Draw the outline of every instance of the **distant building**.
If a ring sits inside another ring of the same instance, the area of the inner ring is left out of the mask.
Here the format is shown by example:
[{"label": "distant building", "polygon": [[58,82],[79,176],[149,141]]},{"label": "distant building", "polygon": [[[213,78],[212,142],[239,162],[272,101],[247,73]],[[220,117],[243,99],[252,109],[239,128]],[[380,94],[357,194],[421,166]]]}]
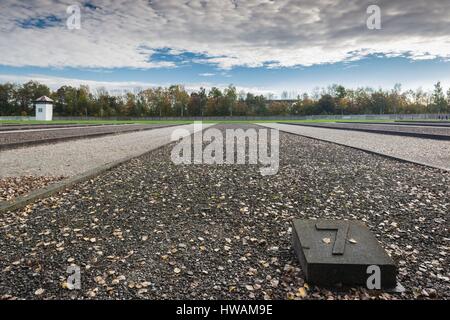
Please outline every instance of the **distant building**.
[{"label": "distant building", "polygon": [[47,121],[52,121],[53,115],[53,100],[46,96],[43,96],[34,101],[35,107],[36,120]]}]

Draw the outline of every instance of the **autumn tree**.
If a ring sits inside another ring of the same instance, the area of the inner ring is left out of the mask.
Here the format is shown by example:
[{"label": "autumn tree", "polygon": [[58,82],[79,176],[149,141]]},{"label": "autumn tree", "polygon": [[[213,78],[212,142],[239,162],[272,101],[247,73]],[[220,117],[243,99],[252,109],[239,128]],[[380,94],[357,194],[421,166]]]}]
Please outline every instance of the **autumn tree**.
[{"label": "autumn tree", "polygon": [[329,94],[325,94],[319,99],[318,103],[318,107],[321,112],[321,114],[334,114],[336,106],[334,98]]},{"label": "autumn tree", "polygon": [[[43,95],[49,96],[55,101],[54,114],[60,116],[129,117],[209,116],[255,116],[291,114],[299,116],[329,114],[351,114],[438,113],[450,112],[450,89],[446,92],[439,81],[432,92],[426,92],[421,89],[403,91],[398,83],[392,90],[374,89],[367,87],[352,89],[335,84],[326,88],[315,88],[311,94],[306,93],[297,97],[295,103],[284,103],[271,99],[267,100],[265,96],[237,90],[232,85],[222,90],[214,86],[208,91],[203,88],[188,93],[183,86],[177,85],[171,87],[137,88],[132,92],[108,91],[104,88],[98,88],[92,91],[86,86],[76,87],[65,85],[52,92],[49,87],[34,81],[21,84],[8,83],[0,84],[0,115],[34,115],[33,101]],[[269,93],[266,97],[273,97]],[[286,97],[291,95],[286,92]]]},{"label": "autumn tree", "polygon": [[432,100],[433,112],[439,113],[444,112],[447,110],[447,102],[445,98],[443,89],[440,82],[437,82],[434,88],[434,91],[432,95]]},{"label": "autumn tree", "polygon": [[23,115],[28,115],[34,113],[34,108],[33,101],[42,96],[50,96],[50,90],[48,86],[39,83],[35,81],[30,81],[18,87],[13,93],[16,103],[18,107],[18,112]]},{"label": "autumn tree", "polygon": [[270,103],[268,109],[268,114],[271,115],[287,115],[289,110],[289,104],[286,102],[282,102],[274,101]]},{"label": "autumn tree", "polygon": [[171,102],[172,110],[171,115],[175,116],[179,116],[183,117],[186,113],[189,102],[190,97],[183,86],[179,85],[174,85],[176,86],[171,86],[169,89],[169,94]]},{"label": "autumn tree", "polygon": [[16,86],[10,83],[6,83],[4,84],[0,84],[0,114],[7,115],[12,115],[17,113],[18,112],[18,108],[16,100],[14,98],[14,93],[16,89]]},{"label": "autumn tree", "polygon": [[224,90],[224,92],[220,105],[220,113],[224,115],[228,115],[233,116],[233,112],[236,108],[237,100],[237,92],[235,87],[231,85],[229,87]]}]

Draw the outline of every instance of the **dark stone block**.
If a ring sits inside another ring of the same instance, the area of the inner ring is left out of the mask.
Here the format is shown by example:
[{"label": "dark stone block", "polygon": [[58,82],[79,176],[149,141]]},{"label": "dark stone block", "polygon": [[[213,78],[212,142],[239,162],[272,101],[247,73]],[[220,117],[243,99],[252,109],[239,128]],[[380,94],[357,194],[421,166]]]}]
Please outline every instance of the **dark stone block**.
[{"label": "dark stone block", "polygon": [[367,272],[367,268],[372,265],[378,266],[380,270],[382,288],[394,288],[396,284],[397,269],[393,261],[380,245],[375,237],[363,223],[355,221],[331,220],[293,220],[293,245],[304,273],[308,282],[324,286],[335,286],[339,284],[348,285],[357,285],[366,286],[367,280],[371,274]]}]

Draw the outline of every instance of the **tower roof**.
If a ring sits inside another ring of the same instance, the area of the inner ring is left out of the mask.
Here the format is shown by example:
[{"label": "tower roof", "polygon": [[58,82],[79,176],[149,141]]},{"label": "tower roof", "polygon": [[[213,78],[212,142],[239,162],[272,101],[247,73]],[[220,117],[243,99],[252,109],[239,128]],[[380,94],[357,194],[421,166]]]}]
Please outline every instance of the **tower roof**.
[{"label": "tower roof", "polygon": [[35,103],[53,103],[54,101],[48,97],[47,96],[43,96],[35,100]]}]

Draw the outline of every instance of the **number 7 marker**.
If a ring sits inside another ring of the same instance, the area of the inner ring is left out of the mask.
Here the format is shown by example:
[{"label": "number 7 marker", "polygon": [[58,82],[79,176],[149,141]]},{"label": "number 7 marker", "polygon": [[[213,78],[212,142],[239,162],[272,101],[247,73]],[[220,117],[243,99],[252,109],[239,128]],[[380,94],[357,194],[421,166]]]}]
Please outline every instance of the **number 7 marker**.
[{"label": "number 7 marker", "polygon": [[335,240],[332,252],[333,255],[342,255],[344,254],[349,227],[349,223],[346,221],[326,221],[316,223],[316,230],[328,230],[337,231]]}]

